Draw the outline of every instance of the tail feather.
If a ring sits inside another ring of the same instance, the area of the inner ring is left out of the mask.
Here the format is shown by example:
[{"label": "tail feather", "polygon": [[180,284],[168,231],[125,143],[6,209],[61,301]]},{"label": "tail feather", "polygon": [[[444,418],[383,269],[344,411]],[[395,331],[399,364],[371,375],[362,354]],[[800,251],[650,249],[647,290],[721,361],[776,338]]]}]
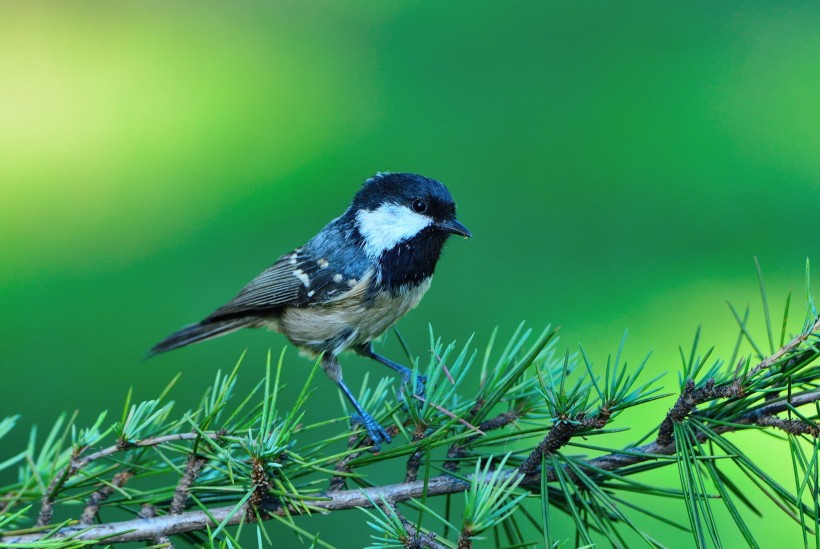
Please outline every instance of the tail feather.
[{"label": "tail feather", "polygon": [[245,327],[251,324],[248,319],[233,319],[220,321],[210,322],[204,321],[201,323],[188,326],[172,334],[149,350],[145,358],[150,358],[156,355],[196,343],[224,335]]}]

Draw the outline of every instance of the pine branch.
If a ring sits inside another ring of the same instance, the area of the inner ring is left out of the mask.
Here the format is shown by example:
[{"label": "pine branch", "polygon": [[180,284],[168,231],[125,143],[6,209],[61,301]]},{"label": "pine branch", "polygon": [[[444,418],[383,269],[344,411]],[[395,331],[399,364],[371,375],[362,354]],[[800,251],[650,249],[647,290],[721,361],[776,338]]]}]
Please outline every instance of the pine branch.
[{"label": "pine branch", "polygon": [[403,540],[404,544],[407,549],[448,549],[436,540],[435,534],[430,532],[424,533],[403,515],[399,511],[395,505],[388,505],[388,512],[395,514],[406,531],[409,535],[407,539]]},{"label": "pine branch", "polygon": [[816,423],[809,423],[800,420],[779,418],[774,416],[762,416],[755,419],[755,424],[764,427],[769,426],[777,428],[791,435],[799,435],[804,434],[817,438],[820,434],[820,429]]},{"label": "pine branch", "polygon": [[[207,527],[215,527],[224,522],[228,525],[238,524],[246,521],[252,506],[246,503],[238,512],[234,505],[209,509],[208,513],[201,511],[190,511],[176,515],[167,515],[92,526],[72,526],[61,529],[49,537],[53,539],[63,537],[78,541],[105,539],[106,543],[114,543],[151,540],[165,536],[203,530]],[[429,479],[425,484],[424,480],[353,490],[341,490],[329,492],[321,499],[310,503],[310,511],[325,512],[354,509],[361,507],[372,507],[372,501],[383,499],[394,504],[421,497],[424,493],[428,497],[460,493],[469,489],[474,480],[474,474],[461,479],[448,475],[441,475]],[[634,448],[628,448],[628,453],[612,453],[589,460],[588,465],[606,471],[613,471],[676,453],[675,443],[663,444],[656,441]],[[720,434],[726,434],[747,426],[756,425],[761,418],[769,418],[793,408],[820,401],[820,391],[814,391],[771,403],[753,412],[740,417],[731,425],[720,426],[715,430]],[[42,533],[18,536],[5,536],[0,539],[5,545],[30,544],[42,538]],[[539,491],[542,481],[540,471],[533,471],[523,477],[519,486]],[[286,516],[300,513],[302,509],[292,506],[265,510],[268,515]],[[551,466],[546,472],[547,482],[557,481],[556,470]],[[510,468],[504,472],[503,478],[519,474],[519,468]]]},{"label": "pine branch", "polygon": [[541,462],[543,457],[553,454],[569,442],[578,432],[588,429],[600,429],[605,426],[610,416],[606,410],[594,416],[588,418],[581,415],[574,419],[561,419],[553,425],[545,437],[530,454],[520,467],[521,471],[525,474],[532,474],[536,472]]},{"label": "pine branch", "polygon": [[[129,396],[120,422],[103,431],[103,414],[91,428],[81,429],[60,419],[42,444],[0,463],[0,469],[20,462],[20,482],[0,489],[0,545],[69,548],[83,543],[145,541],[170,547],[172,535],[207,531],[209,540],[236,543],[227,526],[272,520],[306,534],[291,518],[309,513],[376,507],[368,524],[378,532],[376,547],[469,547],[489,529],[503,528],[511,546],[527,545],[516,522],[526,508],[525,495],[541,494],[542,522],[528,516],[550,546],[550,512],[563,512],[575,522],[579,543],[592,544],[596,535],[625,544],[617,527],[626,525],[651,545],[658,545],[624,511],[630,509],[663,521],[669,520],[632,505],[617,494],[627,488],[649,494],[667,494],[672,490],[628,479],[654,467],[677,464],[681,479],[680,494],[687,503],[691,528],[699,545],[718,535],[709,495],[717,492],[746,539],[753,539],[732,498],[754,509],[748,497],[717,467],[718,462],[739,467],[808,533],[820,504],[808,505],[803,494],[817,491],[820,403],[820,319],[809,300],[812,319],[801,333],[752,367],[746,359],[730,370],[719,360],[707,368],[708,355],[696,357],[698,337],[684,368],[680,394],[666,415],[659,419],[656,440],[624,447],[591,446],[578,439],[605,436],[625,411],[663,397],[653,381],[638,383],[645,361],[629,371],[621,358],[623,346],[597,370],[581,348],[581,360],[554,354],[555,330],[546,330],[527,348],[530,332],[519,327],[496,361],[491,362],[492,342],[483,356],[480,389],[471,399],[458,394],[475,357],[466,346],[458,353],[431,336],[430,362],[418,374],[427,377],[426,395],[400,396],[384,379],[374,388],[363,387],[359,399],[398,440],[378,454],[367,452],[373,444],[360,429],[305,444],[300,433],[335,422],[307,423],[305,405],[311,394],[315,366],[287,414],[277,413],[283,357],[273,366],[269,357],[265,378],[243,399],[232,398],[238,365],[229,376],[218,375],[197,409],[176,420],[170,419],[171,403],[159,405],[168,390],[157,399],[131,405]],[[740,429],[774,429],[786,433],[792,453],[796,491],[793,495],[774,481],[724,436]],[[431,498],[465,492],[465,514],[460,528],[427,506]],[[365,472],[368,465],[391,460],[395,464],[396,484],[370,485]],[[139,519],[105,523],[105,507],[130,507]],[[52,524],[55,507],[63,504],[63,517],[79,502],[83,511],[75,521]],[[444,538],[418,526],[427,511],[445,526]],[[163,485],[145,492],[140,483],[145,476],[163,475]],[[430,477],[431,460],[445,452],[444,473]],[[41,502],[35,521],[26,518],[26,505]],[[592,457],[569,454],[573,446],[594,449]],[[398,508],[420,510],[418,525]],[[0,438],[13,426],[13,420],[0,420]],[[814,442],[814,457],[803,454],[802,442]],[[740,332],[756,350],[744,318]],[[470,474],[457,475],[460,463],[474,467]],[[111,432],[115,444],[101,444]],[[456,532],[458,540],[446,539],[446,532]],[[509,446],[522,450],[502,456]],[[364,488],[345,489],[349,481]],[[346,450],[333,449],[347,440]]]},{"label": "pine branch", "polygon": [[193,484],[207,462],[206,458],[192,452],[188,457],[185,470],[178,483],[169,509],[171,514],[179,514],[183,512]]},{"label": "pine branch", "polygon": [[447,455],[448,459],[445,463],[444,468],[451,472],[456,472],[458,468],[458,459],[465,457],[465,449],[473,442],[477,440],[488,432],[503,428],[515,422],[521,414],[521,410],[515,410],[501,413],[494,417],[481,422],[476,429],[477,433],[462,441],[456,443],[449,447]]},{"label": "pine branch", "polygon": [[[67,481],[85,467],[95,461],[132,448],[145,448],[164,444],[176,441],[201,439],[200,433],[178,433],[176,434],[166,435],[148,438],[137,442],[130,442],[118,440],[116,444],[83,457],[81,455],[87,448],[75,451],[69,464],[65,466],[61,472],[54,477],[42,499],[40,511],[37,522],[37,526],[43,526],[49,523],[53,512],[54,496]],[[217,439],[226,433],[215,432],[206,434],[208,438]]]},{"label": "pine branch", "polygon": [[814,333],[820,330],[820,318],[817,318],[810,327],[799,334],[771,355],[763,360],[750,372],[750,376],[755,374],[762,370],[768,368],[777,363],[788,354],[793,352],[802,344]]},{"label": "pine branch", "polygon": [[670,445],[673,441],[673,424],[682,422],[697,406],[706,402],[720,398],[742,397],[743,389],[739,380],[725,385],[716,385],[714,380],[709,380],[704,387],[696,388],[694,380],[688,379],[682,393],[673,407],[664,419],[659,429],[657,441],[661,445]]},{"label": "pine branch", "polygon": [[[758,373],[776,364],[786,356],[793,352],[815,332],[820,330],[820,317],[810,327],[799,334],[770,356],[764,359],[758,364],[743,378],[738,378],[729,383],[717,385],[713,379],[708,380],[704,387],[696,388],[694,380],[688,378],[681,395],[660,426],[658,433],[658,444],[665,445],[672,443],[673,424],[682,422],[689,413],[697,406],[709,401],[721,398],[735,398],[744,396],[744,385]],[[815,350],[809,350],[792,358],[784,365],[787,369],[794,363],[806,358],[814,356]]]}]

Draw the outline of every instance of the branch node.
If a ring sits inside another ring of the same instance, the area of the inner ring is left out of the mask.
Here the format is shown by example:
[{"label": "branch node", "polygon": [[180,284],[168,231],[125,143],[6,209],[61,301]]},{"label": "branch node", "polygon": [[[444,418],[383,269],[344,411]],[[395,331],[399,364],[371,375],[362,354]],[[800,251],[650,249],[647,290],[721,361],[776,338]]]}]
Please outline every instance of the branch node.
[{"label": "branch node", "polygon": [[169,510],[170,514],[175,515],[182,513],[184,511],[192,486],[207,462],[207,458],[192,452],[188,456],[185,470],[176,487],[172,501]]},{"label": "branch node", "polygon": [[255,457],[252,462],[252,471],[251,478],[253,486],[253,492],[248,500],[246,516],[249,521],[254,521],[256,518],[256,511],[264,509],[268,503],[269,495],[272,485],[264,464],[264,460]]},{"label": "branch node", "polygon": [[[412,482],[417,480],[422,458],[425,450],[421,447],[420,447],[410,455],[407,461],[406,469],[405,482]],[[425,438],[424,430],[420,428],[413,434],[412,440],[413,444],[419,442]]]},{"label": "branch node", "polygon": [[134,476],[134,471],[126,470],[115,474],[111,481],[110,485],[104,485],[90,496],[80,518],[80,524],[85,525],[89,525],[93,523],[99,511],[100,507],[114,492],[116,488],[120,488],[130,479]]},{"label": "branch node", "polygon": [[543,457],[554,453],[569,441],[578,428],[578,424],[568,419],[561,419],[552,426],[544,438],[521,464],[520,467],[521,472],[525,474],[530,474],[535,472],[541,463]]},{"label": "branch node", "polygon": [[806,434],[816,438],[820,435],[820,426],[797,419],[785,419],[770,415],[766,415],[756,418],[755,423],[760,426],[774,427],[792,435],[797,435]]},{"label": "branch node", "polygon": [[408,538],[400,540],[406,549],[446,549],[446,547],[437,541],[435,533],[431,532],[425,533],[421,533],[416,525],[413,524],[401,514],[395,504],[388,503],[379,505],[386,507],[385,512],[391,512],[396,515],[409,535]]},{"label": "branch node", "polygon": [[41,507],[36,524],[38,527],[48,525],[53,515],[54,498],[61,486],[79,470],[76,460],[72,459],[70,463],[51,480],[41,500]]},{"label": "branch node", "polygon": [[[481,435],[475,434],[465,439],[457,442],[450,446],[447,454],[448,460],[444,464],[445,470],[454,473],[458,471],[458,460],[467,455],[465,451],[466,447],[479,438]],[[506,412],[501,413],[494,417],[486,420],[479,424],[478,430],[484,433],[505,427],[515,422],[521,414],[521,410],[511,410]]]},{"label": "branch node", "polygon": [[[346,488],[346,478],[345,473],[351,473],[352,469],[348,464],[360,456],[364,452],[354,452],[342,458],[336,465],[334,470],[340,474],[335,475],[331,478],[329,486],[329,491],[338,491]],[[352,450],[358,447],[365,447],[373,445],[370,437],[365,437],[361,444],[356,445],[359,438],[359,433],[353,432],[348,439],[348,450]],[[390,425],[385,430],[394,438],[399,432],[399,428],[395,425]]]},{"label": "branch node", "polygon": [[[359,457],[363,452],[355,452],[349,454],[341,459],[333,469],[338,473],[342,473],[333,476],[330,481],[329,488],[330,492],[342,490],[346,487],[346,477],[344,474],[352,472],[352,469],[349,465],[349,463]],[[351,450],[356,447],[356,442],[359,436],[351,435],[348,441],[348,449]]]},{"label": "branch node", "polygon": [[473,533],[470,528],[465,526],[465,527],[461,532],[457,542],[457,549],[472,549],[473,545],[472,541]]},{"label": "branch node", "polygon": [[[137,517],[148,520],[157,517],[156,508],[151,503],[143,503]],[[151,540],[154,547],[161,547],[173,549],[175,547],[168,536],[162,535],[158,535]]]},{"label": "branch node", "polygon": [[700,404],[720,398],[743,397],[744,391],[741,378],[737,378],[731,383],[716,385],[715,380],[711,378],[700,388],[696,388],[694,380],[688,379],[681,394],[659,427],[657,439],[658,444],[665,446],[674,443],[674,424],[683,422],[692,411]]}]

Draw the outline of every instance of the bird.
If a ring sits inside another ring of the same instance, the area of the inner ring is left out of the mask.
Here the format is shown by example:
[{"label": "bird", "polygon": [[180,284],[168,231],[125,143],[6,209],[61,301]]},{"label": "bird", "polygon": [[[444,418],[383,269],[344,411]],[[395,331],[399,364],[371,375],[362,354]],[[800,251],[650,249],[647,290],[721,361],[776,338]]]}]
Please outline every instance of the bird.
[{"label": "bird", "polygon": [[304,245],[283,255],[241,289],[238,295],[199,322],[176,331],[148,351],[148,357],[228,334],[243,328],[266,328],[281,333],[306,356],[320,359],[323,370],[337,385],[356,411],[354,418],[363,425],[372,442],[371,451],[379,451],[382,442],[391,442],[391,436],[359,403],[344,381],[338,355],[347,350],[379,362],[399,373],[405,383],[413,377],[410,369],[376,353],[371,343],[417,305],[430,287],[434,271],[448,237],[455,235],[470,238],[473,234],[456,219],[456,205],[447,187],[437,180],[413,173],[380,172],[366,180],[342,215],[332,220]]}]

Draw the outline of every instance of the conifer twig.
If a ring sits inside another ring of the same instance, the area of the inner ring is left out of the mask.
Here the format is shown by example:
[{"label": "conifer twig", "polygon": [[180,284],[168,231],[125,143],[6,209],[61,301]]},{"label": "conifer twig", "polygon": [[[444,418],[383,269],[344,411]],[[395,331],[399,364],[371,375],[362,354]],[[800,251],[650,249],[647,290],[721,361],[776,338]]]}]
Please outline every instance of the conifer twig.
[{"label": "conifer twig", "polygon": [[[549,344],[554,331],[545,330],[533,346],[525,347],[530,331],[519,328],[491,367],[492,338],[483,359],[481,388],[472,399],[458,390],[476,354],[468,345],[452,359],[452,376],[445,380],[441,365],[455,347],[430,337],[434,355],[423,375],[430,380],[427,396],[392,400],[385,380],[361,390],[392,434],[402,434],[405,441],[376,454],[366,452],[371,441],[359,431],[311,440],[313,434],[341,420],[306,421],[314,369],[288,411],[281,415],[282,373],[282,357],[273,371],[269,357],[265,378],[243,399],[231,399],[236,369],[227,378],[219,373],[198,409],[175,421],[161,398],[132,405],[127,398],[122,421],[105,430],[101,419],[86,429],[59,420],[40,446],[34,437],[25,451],[0,462],[0,469],[22,462],[20,482],[6,487],[5,505],[0,517],[0,545],[66,549],[82,544],[146,541],[172,547],[172,535],[207,530],[210,543],[220,540],[236,541],[227,526],[273,519],[305,535],[292,516],[374,506],[369,526],[380,533],[377,544],[413,548],[469,547],[486,532],[501,526],[512,546],[527,545],[514,523],[528,494],[542,494],[541,532],[550,540],[550,508],[572,516],[579,533],[578,543],[593,543],[591,535],[624,525],[648,539],[621,507],[623,485],[654,493],[670,491],[626,478],[660,466],[678,463],[682,493],[689,506],[692,531],[718,532],[708,508],[712,487],[728,507],[734,521],[749,540],[749,530],[731,500],[738,498],[754,511],[750,500],[725,478],[721,463],[749,472],[760,490],[773,490],[783,510],[799,519],[805,533],[820,507],[807,504],[801,493],[815,490],[820,366],[820,318],[814,318],[803,332],[776,351],[752,368],[745,358],[735,370],[697,355],[698,335],[685,365],[682,392],[660,421],[655,440],[626,447],[586,443],[576,439],[609,435],[609,424],[623,412],[664,396],[653,380],[638,381],[646,361],[628,371],[622,353],[623,345],[597,370],[581,348],[585,372],[574,371],[581,363],[566,352],[559,358]],[[795,495],[775,482],[726,437],[729,432],[744,429],[776,429],[801,438],[815,437],[815,458],[803,451],[803,441],[788,440],[798,485]],[[408,459],[402,482],[378,486],[362,469],[372,464]],[[451,523],[450,497],[443,517],[427,498],[466,492],[461,528]],[[107,515],[99,510],[123,507],[138,512],[139,520],[94,524]],[[444,474],[419,480],[420,465],[445,451]],[[421,526],[423,517],[432,517],[448,527],[442,539]],[[139,481],[146,475],[172,475],[173,479],[146,491]],[[79,521],[51,522],[78,503],[83,511]],[[525,427],[486,435],[522,418]],[[0,419],[0,438],[11,428],[16,418]],[[475,467],[471,474],[452,475],[464,461]],[[414,507],[420,512],[414,524],[400,513]],[[27,516],[28,506],[41,500],[39,515]],[[573,453],[574,447],[591,449],[592,457]],[[116,443],[98,450],[110,432]],[[196,508],[186,510],[196,484]],[[350,477],[355,478],[357,489],[344,489]],[[347,450],[332,449],[347,438]],[[460,533],[459,540],[447,539],[448,532]],[[517,448],[500,459],[499,451]],[[223,430],[208,430],[217,422]],[[809,313],[816,314],[810,297]],[[318,491],[330,480],[329,490]]]},{"label": "conifer twig", "polygon": [[514,423],[520,415],[520,411],[516,410],[511,410],[497,415],[480,423],[477,429],[478,433],[469,437],[465,440],[454,443],[448,450],[447,456],[448,460],[444,464],[444,468],[451,472],[456,472],[458,468],[458,459],[464,457],[464,449],[470,444],[488,432],[505,427],[510,424]]},{"label": "conifer twig", "polygon": [[789,353],[797,349],[802,343],[806,341],[811,334],[820,330],[820,316],[815,321],[812,326],[800,333],[770,356],[766,358],[753,368],[749,374],[751,376],[764,369],[768,368],[777,363],[782,358]]},{"label": "conifer twig", "polygon": [[195,453],[190,453],[187,459],[185,470],[177,485],[169,510],[170,514],[178,514],[184,511],[192,486],[198,476],[207,462],[207,459]]},{"label": "conifer twig", "polygon": [[398,509],[394,504],[387,504],[388,511],[396,515],[404,528],[410,536],[408,539],[402,541],[407,549],[448,549],[436,540],[436,535],[431,532],[424,533],[420,532],[418,527],[406,518]]},{"label": "conifer twig", "polygon": [[606,425],[610,417],[608,410],[601,410],[597,415],[588,418],[581,416],[573,420],[563,419],[555,423],[544,438],[529,455],[520,466],[521,472],[525,474],[535,473],[543,457],[552,454],[568,443],[577,432],[586,429],[601,429]]},{"label": "conifer twig", "polygon": [[[75,541],[105,539],[106,543],[152,540],[176,534],[204,529],[208,526],[212,527],[227,520],[228,525],[241,523],[245,518],[250,506],[246,503],[241,513],[233,505],[209,509],[207,513],[199,510],[164,516],[88,526],[68,526],[48,535],[50,540],[71,536]],[[372,501],[383,499],[395,503],[421,497],[424,493],[428,497],[458,493],[469,489],[473,474],[462,479],[447,475],[440,475],[431,479],[351,490],[341,490],[327,493],[325,498],[310,502],[310,510],[326,512],[372,506]],[[588,460],[589,466],[606,471],[613,471],[643,462],[654,460],[656,456],[671,455],[676,451],[675,443],[660,444],[657,440],[637,447],[627,448],[625,453],[615,452]],[[803,405],[820,402],[820,390],[794,395],[790,399],[781,398],[754,411],[741,416],[731,423],[715,427],[714,432],[721,435],[749,426],[756,425],[760,418],[769,417]],[[43,538],[44,533],[1,537],[3,545],[31,544]],[[540,472],[536,470],[524,476],[519,486],[539,491],[542,480]],[[300,513],[303,509],[293,506],[281,506],[265,510],[266,514],[261,515],[263,519],[271,515],[283,516]],[[550,468],[545,472],[547,481],[554,482],[557,478],[554,468]],[[520,468],[511,468],[504,471],[505,476],[520,474]]]},{"label": "conifer twig", "polygon": [[127,470],[115,474],[110,484],[105,485],[91,494],[80,518],[80,524],[89,525],[93,523],[100,509],[100,505],[114,493],[117,488],[121,488],[128,480],[134,476],[133,471]]},{"label": "conifer twig", "polygon": [[793,435],[806,434],[816,438],[820,435],[820,429],[816,424],[808,423],[804,421],[792,419],[785,419],[770,415],[760,417],[755,420],[755,424],[761,426],[769,426],[777,428],[785,432]]},{"label": "conifer twig", "polygon": [[[141,507],[138,517],[144,519],[150,519],[157,516],[156,509],[152,504],[145,503]],[[165,535],[159,535],[151,540],[153,546],[162,547],[173,549],[175,547],[170,540],[170,538]]]},{"label": "conifer twig", "polygon": [[41,507],[38,517],[37,526],[46,526],[50,521],[53,513],[54,497],[63,485],[80,470],[92,462],[132,448],[156,446],[170,442],[196,439],[203,436],[215,440],[226,435],[223,431],[208,433],[178,433],[147,438],[136,442],[118,441],[113,445],[90,454],[82,456],[86,448],[81,449],[74,452],[69,463],[53,479],[46,490],[41,502]]},{"label": "conifer twig", "polygon": [[[820,329],[820,317],[818,317],[811,326],[793,338],[770,356],[765,358],[753,368],[742,379],[738,378],[729,383],[717,385],[713,379],[708,380],[704,387],[696,388],[694,380],[688,379],[680,396],[661,424],[658,433],[658,443],[665,445],[672,443],[673,433],[673,425],[684,420],[686,416],[700,404],[720,398],[727,398],[742,397],[744,393],[744,382],[752,378],[755,374],[776,364],[788,354],[794,351],[814,333]],[[791,359],[786,363],[785,368],[789,368],[794,360],[802,360],[804,354],[808,357],[814,356],[814,350],[809,350]],[[789,431],[780,424],[769,423],[768,425],[779,427]]]},{"label": "conifer twig", "polygon": [[704,387],[696,388],[695,381],[688,379],[680,396],[659,427],[657,440],[659,444],[664,445],[672,444],[673,438],[673,424],[681,422],[694,410],[697,405],[720,398],[726,398],[742,396],[742,387],[737,379],[730,384],[716,385],[713,379],[708,380]]}]

